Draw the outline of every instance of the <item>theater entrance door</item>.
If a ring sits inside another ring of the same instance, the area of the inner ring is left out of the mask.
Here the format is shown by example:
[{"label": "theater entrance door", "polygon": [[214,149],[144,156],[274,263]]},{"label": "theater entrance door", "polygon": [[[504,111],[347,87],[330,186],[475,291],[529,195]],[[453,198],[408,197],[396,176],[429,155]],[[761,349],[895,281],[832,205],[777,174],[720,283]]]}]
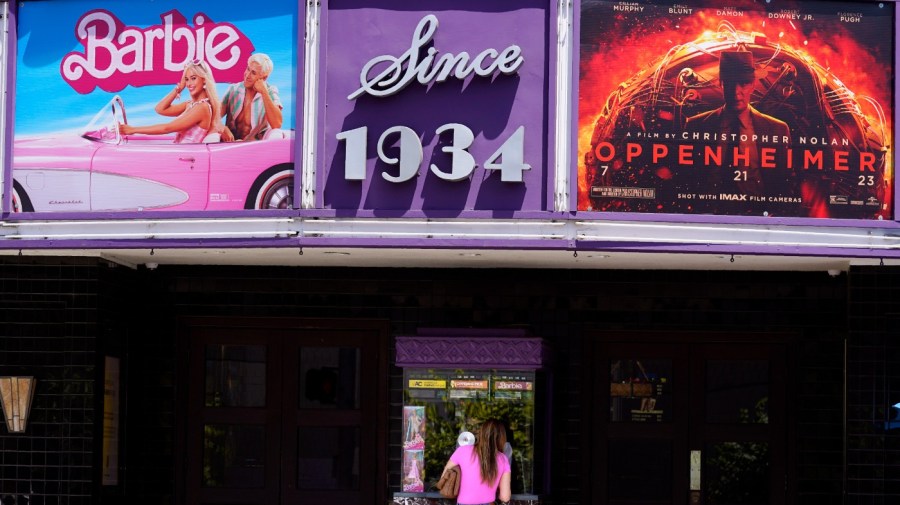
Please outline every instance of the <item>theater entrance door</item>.
[{"label": "theater entrance door", "polygon": [[591,503],[615,505],[781,505],[785,503],[787,486],[786,353],[784,344],[769,342],[702,342],[644,341],[633,339],[627,342],[613,341],[597,343],[594,350],[596,373],[592,418]]},{"label": "theater entrance door", "polygon": [[307,321],[206,321],[188,326],[189,356],[185,358],[189,381],[184,436],[185,460],[182,464],[186,504],[337,504],[367,504],[386,492],[375,476],[383,474],[384,454],[379,454],[385,419],[376,406],[384,399],[383,345],[386,332],[384,325],[336,327],[334,321],[321,326]]}]

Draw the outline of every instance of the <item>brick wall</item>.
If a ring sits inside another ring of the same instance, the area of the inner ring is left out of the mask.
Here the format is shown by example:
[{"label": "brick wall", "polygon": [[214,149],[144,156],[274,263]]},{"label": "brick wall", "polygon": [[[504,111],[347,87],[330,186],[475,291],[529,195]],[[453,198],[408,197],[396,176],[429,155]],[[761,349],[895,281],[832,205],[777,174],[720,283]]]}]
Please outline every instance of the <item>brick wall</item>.
[{"label": "brick wall", "polygon": [[99,281],[99,272],[103,267],[93,261],[73,259],[47,261],[25,258],[0,262],[0,374],[32,375],[38,378],[31,415],[25,434],[9,434],[5,427],[0,428],[0,501],[4,504],[89,504],[94,491],[95,380]]},{"label": "brick wall", "polygon": [[900,424],[888,425],[892,418],[900,416],[889,407],[900,402],[900,269],[885,267],[854,268],[849,291],[849,317],[851,330],[848,338],[847,403],[847,423],[846,427],[847,447],[847,505],[886,505],[900,502]]}]

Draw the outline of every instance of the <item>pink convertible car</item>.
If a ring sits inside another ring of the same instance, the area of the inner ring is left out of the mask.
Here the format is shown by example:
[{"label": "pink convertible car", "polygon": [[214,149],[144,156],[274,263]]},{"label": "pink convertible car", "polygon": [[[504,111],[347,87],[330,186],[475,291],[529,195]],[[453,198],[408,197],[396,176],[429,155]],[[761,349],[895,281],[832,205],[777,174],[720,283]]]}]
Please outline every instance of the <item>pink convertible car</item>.
[{"label": "pink convertible car", "polygon": [[264,141],[220,143],[213,139],[194,144],[175,144],[169,135],[120,135],[118,124],[127,122],[124,104],[117,95],[89,123],[83,134],[50,138],[15,139],[13,177],[13,212],[106,212],[151,210],[204,211],[250,209],[288,209],[292,207],[294,170],[293,131],[273,130]]}]

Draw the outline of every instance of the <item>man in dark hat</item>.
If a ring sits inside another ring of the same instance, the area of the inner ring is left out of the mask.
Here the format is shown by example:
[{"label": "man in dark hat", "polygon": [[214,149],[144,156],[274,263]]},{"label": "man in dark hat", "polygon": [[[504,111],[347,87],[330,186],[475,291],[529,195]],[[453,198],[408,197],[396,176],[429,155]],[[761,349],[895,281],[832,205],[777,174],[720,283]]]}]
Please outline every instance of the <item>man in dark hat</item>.
[{"label": "man in dark hat", "polygon": [[[729,164],[731,169],[736,169],[733,180],[737,182],[739,190],[746,193],[757,194],[762,191],[762,180],[758,147],[758,141],[770,143],[768,145],[783,145],[790,134],[789,126],[784,122],[760,112],[749,104],[756,83],[755,68],[752,54],[748,51],[722,51],[720,55],[719,68],[719,81],[723,89],[724,106],[688,118],[684,128],[689,132],[715,133],[718,142],[731,146],[737,146],[741,152],[750,154]],[[724,158],[730,161],[732,157],[728,155]]]}]

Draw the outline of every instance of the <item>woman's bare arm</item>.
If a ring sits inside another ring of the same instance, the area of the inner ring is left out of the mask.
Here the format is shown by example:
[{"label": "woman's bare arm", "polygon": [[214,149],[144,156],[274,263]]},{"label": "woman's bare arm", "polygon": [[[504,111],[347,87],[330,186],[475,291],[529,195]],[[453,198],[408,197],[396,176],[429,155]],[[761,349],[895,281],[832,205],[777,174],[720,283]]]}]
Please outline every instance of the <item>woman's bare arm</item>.
[{"label": "woman's bare arm", "polygon": [[510,501],[511,497],[511,476],[510,472],[506,472],[501,475],[499,490],[499,498],[501,502],[506,502]]},{"label": "woman's bare arm", "polygon": [[208,123],[210,112],[207,107],[194,107],[188,113],[178,117],[174,120],[170,122],[147,126],[120,125],[120,130],[123,134],[127,135],[135,133],[144,134],[163,134],[176,132],[184,130],[196,124],[203,124]]},{"label": "woman's bare arm", "polygon": [[186,81],[184,75],[176,86],[159,101],[155,107],[155,110],[158,114],[170,117],[175,117],[182,113],[185,109],[186,105],[185,103],[173,104],[174,100],[186,86]]}]

